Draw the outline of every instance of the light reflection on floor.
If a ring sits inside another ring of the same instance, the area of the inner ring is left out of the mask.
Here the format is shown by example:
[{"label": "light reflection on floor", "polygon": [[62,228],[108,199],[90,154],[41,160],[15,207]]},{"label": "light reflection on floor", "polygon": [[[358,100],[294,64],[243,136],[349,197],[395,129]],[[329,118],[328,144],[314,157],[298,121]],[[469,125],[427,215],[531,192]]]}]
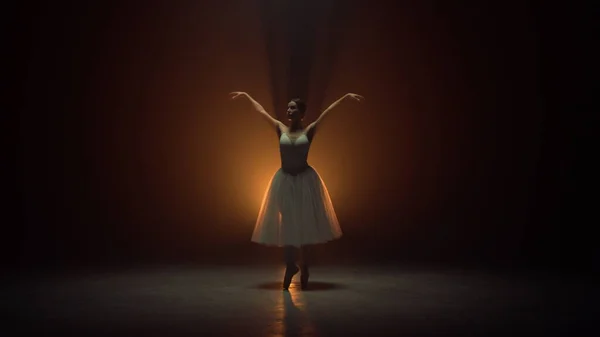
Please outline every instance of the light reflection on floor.
[{"label": "light reflection on floor", "polygon": [[[271,337],[308,336],[318,336],[317,330],[315,324],[311,321],[309,309],[306,298],[305,293],[300,289],[300,285],[296,279],[300,275],[297,274],[289,288],[289,291],[281,291],[278,297],[275,308],[275,321],[272,326],[272,330],[266,336]],[[282,279],[285,272],[285,268],[281,274]]]},{"label": "light reflection on floor", "polygon": [[22,335],[135,336],[242,336],[246,337],[371,335],[384,336],[511,336],[527,334],[532,336],[567,335],[570,330],[598,332],[593,308],[600,298],[598,287],[573,280],[556,279],[547,275],[525,275],[439,270],[411,270],[395,267],[358,266],[350,267],[320,266],[312,269],[309,290],[300,290],[297,274],[288,293],[282,290],[284,268],[276,266],[186,266],[48,275],[4,284],[0,289],[0,311],[4,313],[5,331],[20,331]]}]

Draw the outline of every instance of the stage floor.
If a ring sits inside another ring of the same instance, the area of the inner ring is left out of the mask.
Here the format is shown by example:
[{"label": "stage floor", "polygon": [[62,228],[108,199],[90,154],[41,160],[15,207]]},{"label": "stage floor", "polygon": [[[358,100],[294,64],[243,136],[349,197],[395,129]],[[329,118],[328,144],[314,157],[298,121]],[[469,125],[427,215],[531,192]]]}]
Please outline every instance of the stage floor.
[{"label": "stage floor", "polygon": [[3,317],[8,319],[2,326],[1,336],[40,334],[90,336],[363,336],[456,336],[461,335],[498,336],[569,336],[600,335],[594,322],[599,291],[589,283],[541,274],[498,273],[457,270],[431,270],[384,266],[320,266],[311,269],[311,289],[301,292],[295,280],[289,292],[281,291],[284,266],[171,266],[108,271],[58,273],[6,283],[1,290]]}]

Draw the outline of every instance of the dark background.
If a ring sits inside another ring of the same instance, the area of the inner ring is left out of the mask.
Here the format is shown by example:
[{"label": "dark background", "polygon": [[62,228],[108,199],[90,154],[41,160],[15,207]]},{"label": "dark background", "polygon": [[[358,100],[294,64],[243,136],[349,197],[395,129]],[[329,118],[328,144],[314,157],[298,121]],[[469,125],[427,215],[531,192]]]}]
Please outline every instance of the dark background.
[{"label": "dark background", "polygon": [[21,268],[108,266],[155,263],[252,263],[281,262],[280,251],[248,242],[264,189],[278,165],[276,135],[246,101],[229,101],[227,93],[237,90],[247,91],[272,112],[282,116],[287,100],[300,95],[309,102],[308,120],[346,91],[365,95],[364,103],[343,102],[322,125],[309,159],[328,185],[345,234],[343,239],[317,248],[321,263],[386,262],[545,268],[588,272],[597,267],[598,250],[594,234],[598,221],[591,115],[597,112],[591,93],[591,9],[515,1],[482,2],[408,1],[393,5],[366,1],[281,2],[231,0],[227,1],[136,2],[51,2],[21,7],[9,20],[15,56],[14,100],[18,103],[17,176],[17,221],[5,220],[5,249],[6,265]]}]

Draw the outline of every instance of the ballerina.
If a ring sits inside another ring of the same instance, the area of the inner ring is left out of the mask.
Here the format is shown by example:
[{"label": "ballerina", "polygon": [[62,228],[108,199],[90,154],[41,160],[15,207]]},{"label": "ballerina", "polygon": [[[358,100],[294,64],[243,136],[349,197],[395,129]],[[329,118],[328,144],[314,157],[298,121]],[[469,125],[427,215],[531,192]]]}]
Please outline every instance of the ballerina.
[{"label": "ballerina", "polygon": [[[305,102],[297,98],[289,101],[287,112],[288,126],[274,118],[255,100],[247,92],[231,92],[231,99],[245,97],[251,102],[256,111],[263,115],[276,131],[279,138],[281,163],[281,168],[276,171],[270,182],[260,208],[251,241],[262,245],[284,247],[286,270],[282,288],[287,291],[295,274],[301,271],[301,289],[307,289],[309,276],[310,246],[331,241],[342,237],[342,232],[331,199],[324,183],[318,173],[307,162],[308,153],[317,128],[330,111],[345,99],[349,98],[360,102],[364,98],[358,94],[348,93],[337,100],[321,113],[317,120],[305,127],[303,124],[306,108]],[[300,269],[296,263],[298,250],[301,254]]]}]

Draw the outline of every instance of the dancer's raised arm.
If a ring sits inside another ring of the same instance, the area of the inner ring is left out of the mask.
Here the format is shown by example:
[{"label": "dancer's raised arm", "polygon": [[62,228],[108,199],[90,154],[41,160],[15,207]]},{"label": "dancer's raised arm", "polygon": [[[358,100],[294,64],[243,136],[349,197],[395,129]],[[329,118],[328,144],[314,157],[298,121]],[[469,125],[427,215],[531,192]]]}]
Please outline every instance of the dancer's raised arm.
[{"label": "dancer's raised arm", "polygon": [[364,99],[365,98],[360,95],[352,93],[348,93],[343,96],[334,102],[327,108],[325,109],[317,119],[317,120],[312,123],[307,127],[307,131],[314,131],[313,129],[318,125],[329,112],[346,98],[350,98],[360,102],[360,101]]},{"label": "dancer's raised arm", "polygon": [[251,97],[248,93],[244,92],[231,92],[230,95],[231,95],[231,99],[236,99],[240,97],[246,97],[252,104],[255,110],[265,117],[273,126],[275,126],[279,127],[283,125],[280,121],[272,117],[264,108],[264,107]]}]

